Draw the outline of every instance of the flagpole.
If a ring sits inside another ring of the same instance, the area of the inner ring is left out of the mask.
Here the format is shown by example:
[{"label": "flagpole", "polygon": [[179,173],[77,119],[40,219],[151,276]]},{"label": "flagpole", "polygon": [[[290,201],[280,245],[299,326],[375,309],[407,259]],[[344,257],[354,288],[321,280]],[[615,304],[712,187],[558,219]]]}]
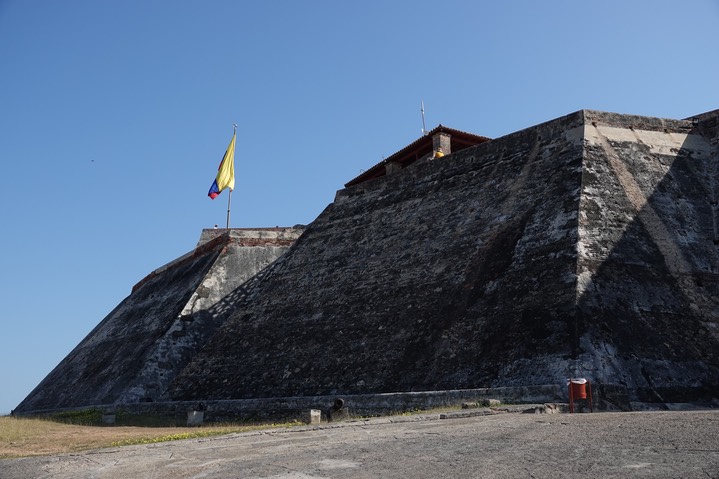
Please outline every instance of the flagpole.
[{"label": "flagpole", "polygon": [[229,229],[230,227],[230,214],[231,196],[232,190],[229,190],[228,199],[227,219],[227,221],[226,228]]},{"label": "flagpole", "polygon": [[[228,205],[227,214],[226,229],[230,229],[230,217],[231,203],[231,199],[232,189],[229,189],[228,196]],[[237,124],[233,124],[233,137],[235,137],[236,133]]]}]

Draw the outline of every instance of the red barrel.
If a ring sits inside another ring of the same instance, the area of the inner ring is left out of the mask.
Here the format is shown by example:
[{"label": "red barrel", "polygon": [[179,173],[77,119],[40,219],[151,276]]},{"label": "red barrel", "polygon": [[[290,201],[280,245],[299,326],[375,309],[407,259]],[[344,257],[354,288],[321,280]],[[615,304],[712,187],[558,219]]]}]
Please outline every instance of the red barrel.
[{"label": "red barrel", "polygon": [[586,386],[587,380],[582,378],[583,379],[570,379],[570,389],[571,387],[570,396],[574,399],[587,399],[587,390]]}]

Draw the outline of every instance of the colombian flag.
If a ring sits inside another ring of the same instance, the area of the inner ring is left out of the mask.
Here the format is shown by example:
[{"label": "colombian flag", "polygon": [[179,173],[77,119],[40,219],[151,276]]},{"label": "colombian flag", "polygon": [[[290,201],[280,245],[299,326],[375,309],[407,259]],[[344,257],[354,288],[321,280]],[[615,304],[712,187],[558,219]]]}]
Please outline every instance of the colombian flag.
[{"label": "colombian flag", "polygon": [[234,188],[235,181],[234,176],[234,159],[235,147],[236,133],[233,133],[233,136],[229,145],[220,164],[216,178],[211,187],[207,195],[212,199],[215,199],[224,189],[229,187],[231,192]]}]

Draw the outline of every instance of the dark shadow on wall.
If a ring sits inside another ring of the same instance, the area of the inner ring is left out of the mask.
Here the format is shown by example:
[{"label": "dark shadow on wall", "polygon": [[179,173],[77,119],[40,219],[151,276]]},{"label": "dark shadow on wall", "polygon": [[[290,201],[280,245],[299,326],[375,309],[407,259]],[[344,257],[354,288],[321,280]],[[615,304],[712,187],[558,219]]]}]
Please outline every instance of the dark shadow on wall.
[{"label": "dark shadow on wall", "polygon": [[588,266],[592,279],[577,305],[577,361],[589,370],[582,371],[600,382],[624,384],[632,392],[635,400],[669,402],[709,399],[719,396],[719,332],[715,328],[719,315],[719,247],[717,243],[717,190],[719,179],[719,158],[715,147],[701,154],[695,141],[703,138],[705,148],[716,135],[716,131],[696,123],[666,173],[658,183],[644,205],[637,209],[637,195],[652,165],[669,161],[640,142],[631,144],[603,139],[604,146],[590,151],[594,161],[607,162],[619,191],[613,200],[619,204],[620,210],[634,211],[633,217],[607,257],[595,268]]}]

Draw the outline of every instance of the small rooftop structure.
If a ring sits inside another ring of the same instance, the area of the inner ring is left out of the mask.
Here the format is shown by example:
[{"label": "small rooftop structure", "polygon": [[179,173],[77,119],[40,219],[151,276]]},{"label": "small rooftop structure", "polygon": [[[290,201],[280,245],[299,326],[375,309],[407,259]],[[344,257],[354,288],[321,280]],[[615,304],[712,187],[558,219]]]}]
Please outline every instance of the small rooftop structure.
[{"label": "small rooftop structure", "polygon": [[395,172],[408,166],[419,160],[433,156],[439,149],[445,155],[491,140],[490,138],[469,133],[447,127],[441,124],[418,139],[362,173],[344,185],[346,188]]}]

